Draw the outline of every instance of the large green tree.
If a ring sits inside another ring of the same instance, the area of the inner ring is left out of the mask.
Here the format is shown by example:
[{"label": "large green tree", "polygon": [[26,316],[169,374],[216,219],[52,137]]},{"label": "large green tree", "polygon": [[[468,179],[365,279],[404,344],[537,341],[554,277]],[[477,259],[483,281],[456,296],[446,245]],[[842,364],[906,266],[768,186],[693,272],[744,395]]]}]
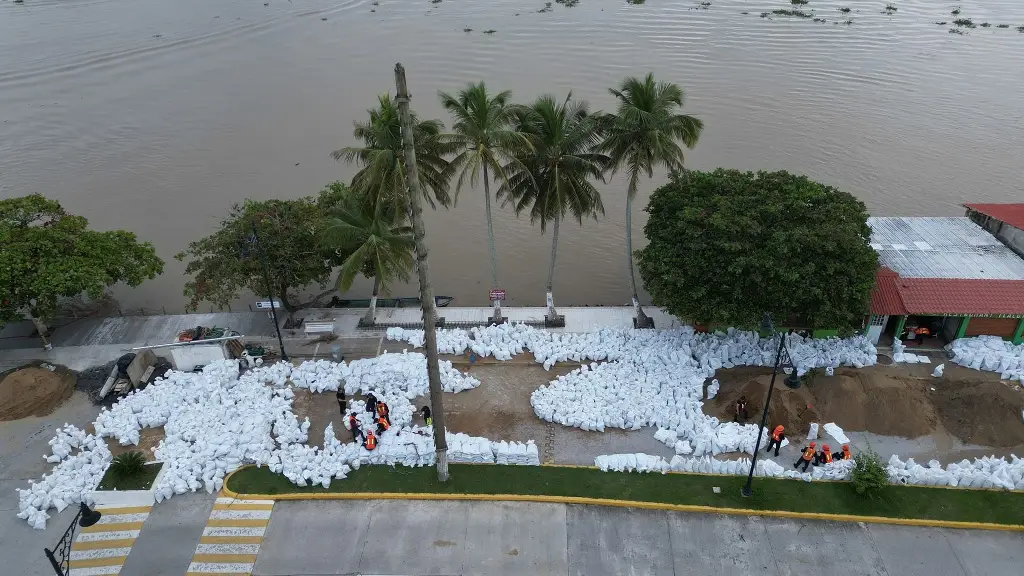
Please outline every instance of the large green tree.
[{"label": "large green tree", "polygon": [[541,96],[532,105],[516,109],[515,129],[527,135],[532,150],[504,167],[508,179],[499,187],[498,196],[505,202],[511,202],[517,214],[528,211],[532,222],[539,222],[543,234],[549,222],[552,226],[552,248],[546,286],[546,299],[549,321],[557,321],[558,316],[553,299],[553,282],[560,221],[569,215],[581,224],[584,217],[596,217],[604,212],[601,196],[591,180],[603,180],[602,176],[609,158],[596,150],[601,141],[598,117],[589,114],[587,101],[571,99],[571,93],[561,103],[551,96]]},{"label": "large green tree", "polygon": [[632,301],[635,311],[635,327],[646,327],[651,325],[639,302],[633,263],[631,213],[641,175],[652,178],[655,166],[663,166],[670,172],[681,172],[684,168],[684,154],[681,145],[692,149],[698,140],[704,125],[699,119],[678,112],[683,106],[684,92],[677,84],[655,81],[653,74],[649,73],[642,79],[634,77],[625,78],[617,89],[609,89],[617,101],[616,113],[604,115],[605,137],[601,147],[611,158],[612,175],[621,170],[627,174],[626,213],[626,254]]},{"label": "large green tree", "polygon": [[651,214],[644,230],[650,244],[637,252],[640,274],[655,303],[676,316],[703,324],[756,327],[766,311],[787,325],[811,328],[859,328],[866,312],[878,264],[877,254],[870,246],[865,205],[849,193],[787,172],[743,172],[720,169],[712,172],[688,171],[686,178],[678,178],[654,192],[646,211]]},{"label": "large green tree", "polygon": [[[378,106],[368,110],[369,122],[355,122],[353,136],[362,144],[335,150],[331,155],[335,160],[355,163],[359,168],[350,185],[372,201],[385,201],[395,204],[399,210],[407,211],[407,185],[403,158],[400,116],[397,104],[388,94],[378,96]],[[444,126],[440,120],[419,120],[413,115],[414,135],[419,183],[424,197],[432,207],[436,208],[435,202],[445,207],[452,205],[453,199],[448,190],[453,168],[446,158],[458,149],[457,145],[448,141],[442,134]]]},{"label": "large green tree", "polygon": [[[451,162],[453,169],[459,173],[456,189],[457,196],[466,182],[475,188],[481,176],[483,181],[489,254],[492,277],[492,288],[499,288],[491,207],[490,174],[502,181],[506,180],[503,164],[511,161],[530,150],[529,140],[512,125],[514,117],[510,91],[503,91],[492,95],[488,93],[484,82],[469,85],[454,96],[444,92],[439,93],[442,105],[455,119],[451,134],[447,135],[450,142],[458,146],[458,152]],[[495,322],[501,322],[500,300],[493,303]]]},{"label": "large green tree", "polygon": [[[181,261],[187,261],[186,272],[191,278],[185,282],[184,294],[189,298],[188,309],[195,311],[204,300],[222,308],[238,298],[243,289],[263,298],[269,297],[262,260],[266,262],[266,274],[269,278],[273,295],[288,313],[313,304],[332,292],[333,287],[305,303],[295,303],[295,292],[314,285],[323,290],[330,281],[332,270],[346,259],[349,252],[323,246],[319,241],[326,226],[328,214],[346,195],[345,185],[336,182],[326,187],[317,198],[307,197],[290,200],[247,200],[231,207],[229,215],[214,233],[189,244],[188,248],[174,257]],[[258,242],[254,245],[249,243],[255,226]]]},{"label": "large green tree", "polygon": [[45,338],[46,330],[44,322],[55,313],[59,298],[77,296],[84,292],[91,298],[99,298],[109,286],[122,282],[133,287],[162,273],[164,263],[156,254],[152,244],[138,241],[134,233],[120,230],[102,232],[89,229],[87,218],[67,213],[60,203],[38,194],[23,197],[0,200],[0,323],[27,317],[34,322],[41,336]]},{"label": "large green tree", "polygon": [[367,326],[374,324],[376,302],[380,291],[388,292],[389,284],[396,280],[408,281],[410,272],[414,266],[412,228],[405,223],[405,216],[389,202],[370,202],[354,193],[349,195],[330,213],[324,230],[323,241],[327,248],[341,254],[349,254],[341,264],[336,281],[336,289],[341,292],[348,291],[359,272],[372,274],[374,281],[370,305],[361,323]]}]

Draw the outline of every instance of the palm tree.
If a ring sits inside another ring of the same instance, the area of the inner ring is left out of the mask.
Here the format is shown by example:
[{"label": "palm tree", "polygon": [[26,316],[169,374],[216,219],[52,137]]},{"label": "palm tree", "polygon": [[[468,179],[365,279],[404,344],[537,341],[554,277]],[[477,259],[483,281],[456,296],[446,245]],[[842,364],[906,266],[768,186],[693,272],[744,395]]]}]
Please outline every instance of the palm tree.
[{"label": "palm tree", "polygon": [[626,237],[627,259],[632,300],[636,315],[634,323],[637,328],[653,327],[653,323],[644,313],[638,299],[633,263],[631,224],[632,204],[637,192],[638,183],[641,173],[651,179],[655,165],[664,165],[671,173],[684,171],[684,154],[679,142],[691,149],[696,145],[704,125],[699,119],[677,112],[683,107],[684,91],[675,83],[655,82],[652,72],[644,78],[628,77],[623,80],[618,89],[609,89],[618,102],[616,113],[602,117],[604,140],[600,148],[610,156],[612,175],[624,168],[628,176],[626,207]]},{"label": "palm tree", "polygon": [[373,290],[368,311],[359,324],[366,326],[374,325],[376,301],[380,291],[387,292],[389,283],[397,279],[407,281],[414,262],[412,250],[414,245],[411,228],[405,224],[405,215],[390,202],[382,201],[373,202],[350,190],[348,194],[331,213],[322,240],[324,245],[341,253],[352,252],[341,264],[336,283],[336,289],[341,292],[349,290],[356,276],[362,271],[370,271],[374,277]]},{"label": "palm tree", "polygon": [[[378,108],[368,109],[369,119],[367,123],[355,122],[353,136],[362,143],[362,147],[346,147],[332,152],[331,156],[338,161],[355,162],[360,168],[352,180],[352,188],[367,192],[367,198],[373,201],[382,200],[396,204],[400,211],[407,212],[405,171],[403,163],[402,138],[399,110],[394,100],[388,94],[378,95]],[[445,157],[457,151],[455,144],[448,144],[442,135],[443,123],[438,120],[420,121],[413,115],[414,135],[419,180],[423,195],[432,208],[436,208],[435,201],[447,209],[453,202],[448,190],[452,169]]]},{"label": "palm tree", "polygon": [[[443,106],[455,119],[451,134],[447,134],[447,142],[457,145],[460,151],[451,162],[454,171],[460,172],[455,191],[457,197],[466,181],[475,188],[482,171],[484,191],[489,254],[492,274],[492,289],[499,288],[491,207],[490,173],[505,181],[505,172],[501,162],[514,162],[516,157],[531,148],[526,136],[510,127],[514,117],[510,91],[502,91],[492,96],[488,94],[484,82],[475,84],[471,83],[455,96],[439,91],[439,97]],[[495,299],[493,322],[501,323],[501,302]]]},{"label": "palm tree", "polygon": [[558,323],[559,319],[553,300],[553,279],[560,221],[569,213],[581,224],[584,216],[592,216],[596,219],[604,210],[599,193],[590,178],[601,180],[609,158],[596,150],[600,142],[599,117],[588,114],[588,104],[584,100],[572,101],[571,92],[561,104],[551,96],[543,96],[528,107],[516,109],[514,127],[529,138],[533,151],[504,166],[507,178],[498,191],[498,196],[505,202],[512,202],[517,214],[528,209],[532,222],[540,222],[542,234],[550,221],[553,228],[551,257],[546,287],[547,319],[549,323]]}]

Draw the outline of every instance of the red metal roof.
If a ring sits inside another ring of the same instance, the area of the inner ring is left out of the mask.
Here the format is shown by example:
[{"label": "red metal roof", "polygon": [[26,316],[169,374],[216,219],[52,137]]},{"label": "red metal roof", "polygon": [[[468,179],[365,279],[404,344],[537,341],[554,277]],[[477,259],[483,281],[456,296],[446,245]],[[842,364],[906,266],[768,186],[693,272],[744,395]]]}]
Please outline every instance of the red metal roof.
[{"label": "red metal roof", "polygon": [[870,313],[881,315],[908,315],[907,310],[900,295],[897,284],[899,277],[896,272],[882,265],[876,274],[876,281],[871,293]]},{"label": "red metal roof", "polygon": [[882,315],[960,315],[1024,314],[1024,281],[1016,280],[925,278],[905,278],[883,265],[876,274],[876,282],[871,294],[870,313]]},{"label": "red metal roof", "polygon": [[1006,223],[1019,229],[1024,230],[1024,203],[976,203],[972,204],[964,204],[964,207],[981,213]]},{"label": "red metal roof", "polygon": [[1024,314],[1024,280],[960,279],[928,278],[897,278],[897,288],[905,308],[910,314],[933,315],[959,315]]}]

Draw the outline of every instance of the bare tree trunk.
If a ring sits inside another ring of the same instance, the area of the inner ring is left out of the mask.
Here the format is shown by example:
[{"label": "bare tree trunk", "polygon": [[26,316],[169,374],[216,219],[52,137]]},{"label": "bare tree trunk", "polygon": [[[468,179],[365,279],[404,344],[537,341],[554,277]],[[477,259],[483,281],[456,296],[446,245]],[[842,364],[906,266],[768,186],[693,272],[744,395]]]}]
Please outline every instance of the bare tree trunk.
[{"label": "bare tree trunk", "polygon": [[374,276],[373,289],[367,312],[363,319],[363,326],[373,326],[375,322],[375,312],[380,286],[381,282],[379,273]]},{"label": "bare tree trunk", "polygon": [[407,184],[412,223],[424,327],[428,377],[438,478],[439,482],[446,482],[448,478],[447,444],[445,435],[444,414],[435,328],[436,310],[432,286],[429,279],[428,252],[425,240],[425,233],[415,152],[413,128],[409,105],[410,97],[407,86],[404,67],[399,63],[395,63],[396,97],[400,112]]},{"label": "bare tree trunk", "polygon": [[644,312],[639,302],[636,285],[633,260],[631,216],[633,199],[627,193],[626,212],[626,237],[627,261],[630,283],[632,304],[635,312],[634,323],[634,328],[646,328],[650,326],[651,322]]},{"label": "bare tree trunk", "polygon": [[[486,222],[487,226],[489,255],[492,274],[492,289],[499,288],[498,281],[495,240],[492,221],[491,200],[489,188],[488,167],[486,163],[483,164],[483,177],[485,192]],[[492,320],[496,324],[500,324],[502,321],[500,300],[493,300],[493,306],[494,310]]]},{"label": "bare tree trunk", "polygon": [[43,321],[30,311],[29,314],[29,318],[34,325],[44,346],[44,350],[51,350],[52,346],[47,338],[48,328]]},{"label": "bare tree trunk", "polygon": [[557,313],[553,301],[553,279],[557,249],[558,236],[559,230],[560,216],[556,214],[553,225],[553,237],[551,254],[546,289],[546,302],[549,317],[553,319],[557,317]]}]

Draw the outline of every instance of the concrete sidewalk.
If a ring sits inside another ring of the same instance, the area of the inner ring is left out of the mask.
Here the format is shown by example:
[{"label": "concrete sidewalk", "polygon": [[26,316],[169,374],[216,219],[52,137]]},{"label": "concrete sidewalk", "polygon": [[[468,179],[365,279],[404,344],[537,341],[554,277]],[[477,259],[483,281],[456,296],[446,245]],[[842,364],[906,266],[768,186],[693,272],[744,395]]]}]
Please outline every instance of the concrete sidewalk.
[{"label": "concrete sidewalk", "polygon": [[254,576],[365,574],[457,576],[475,574],[541,574],[583,576],[655,575],[694,576],[804,575],[861,576],[1002,576],[1019,573],[1024,556],[1024,537],[1020,533],[935,529],[898,526],[679,513],[592,506],[506,502],[408,501],[295,501],[277,503],[253,572]]}]

